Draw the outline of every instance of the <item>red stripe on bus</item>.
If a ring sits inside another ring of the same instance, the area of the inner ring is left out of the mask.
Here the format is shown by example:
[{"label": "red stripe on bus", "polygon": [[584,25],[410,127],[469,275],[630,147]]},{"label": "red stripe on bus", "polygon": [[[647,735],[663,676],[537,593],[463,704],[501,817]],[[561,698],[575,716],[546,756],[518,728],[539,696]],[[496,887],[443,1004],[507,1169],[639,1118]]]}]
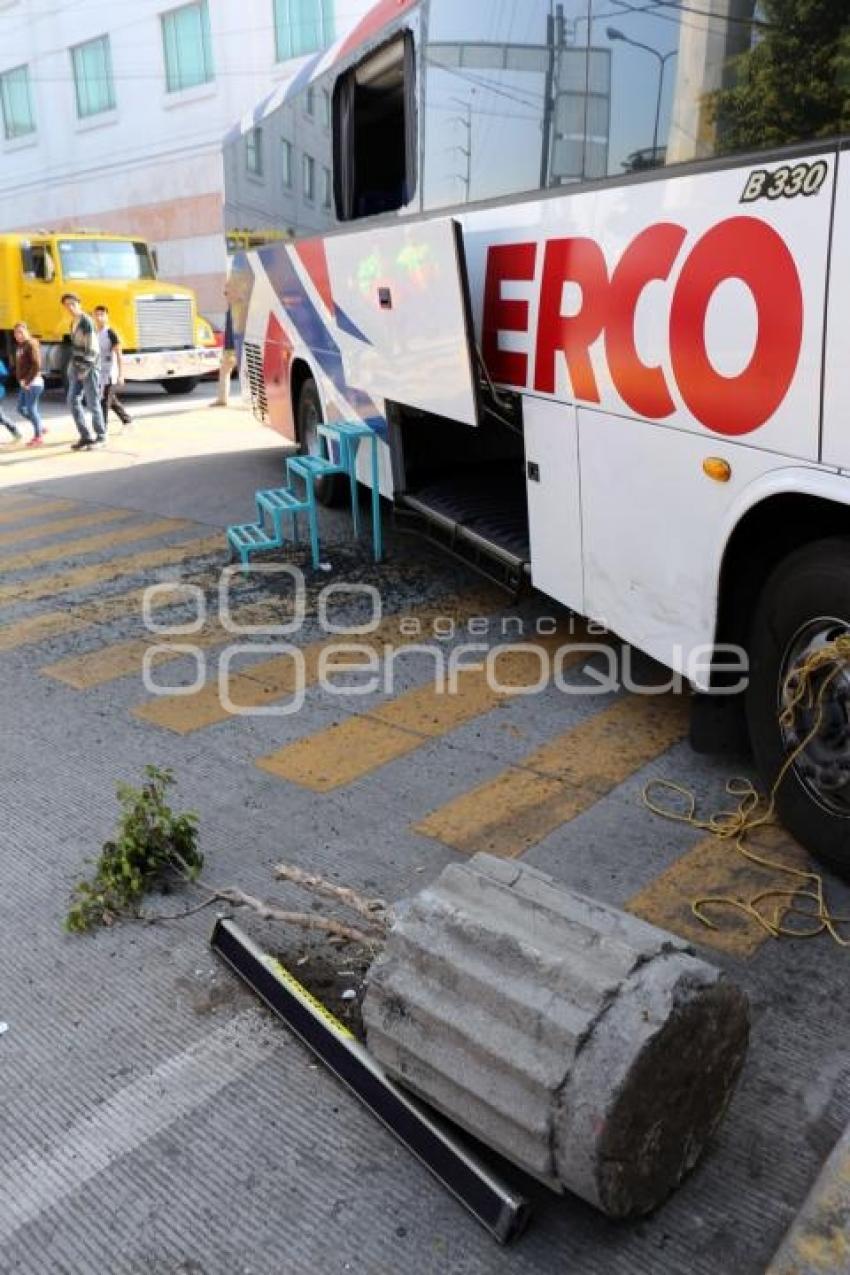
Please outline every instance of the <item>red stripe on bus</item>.
[{"label": "red stripe on bus", "polygon": [[419,0],[380,0],[377,4],[370,10],[348,36],[338,53],[337,58],[344,57],[359,45],[370,39],[382,29],[415,5]]}]

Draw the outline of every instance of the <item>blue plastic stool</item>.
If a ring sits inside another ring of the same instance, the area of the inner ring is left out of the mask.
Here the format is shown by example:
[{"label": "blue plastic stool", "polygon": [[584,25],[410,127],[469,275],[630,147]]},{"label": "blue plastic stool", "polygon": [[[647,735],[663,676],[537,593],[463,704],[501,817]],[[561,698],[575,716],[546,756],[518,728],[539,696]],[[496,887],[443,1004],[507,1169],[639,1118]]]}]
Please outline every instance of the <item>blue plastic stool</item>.
[{"label": "blue plastic stool", "polygon": [[338,441],[340,449],[340,463],[348,474],[350,486],[353,528],[355,536],[359,536],[360,530],[357,476],[357,456],[361,441],[368,439],[371,446],[371,505],[374,561],[379,562],[383,558],[378,449],[378,436],[372,428],[360,421],[337,421],[318,426],[318,433],[329,441]]},{"label": "blue plastic stool", "polygon": [[293,474],[303,480],[305,491],[305,501],[308,517],[313,568],[318,569],[320,561],[317,508],[315,493],[315,482],[316,478],[347,472],[347,467],[321,456],[305,455],[288,458],[286,462],[287,477],[291,486]]},{"label": "blue plastic stool", "polygon": [[[227,527],[227,539],[247,571],[250,555],[284,547],[284,519],[290,519],[292,542],[298,542],[298,514],[307,513],[313,568],[319,569],[320,551],[315,483],[318,478],[345,473],[349,479],[354,536],[360,535],[360,518],[357,477],[357,458],[360,442],[368,437],[371,445],[372,523],[374,557],[376,562],[383,557],[377,434],[367,425],[358,421],[338,421],[318,425],[317,432],[327,454],[290,456],[286,461],[287,486],[257,491],[255,496],[258,515],[257,523],[238,524]],[[299,494],[294,482],[297,478],[303,486],[303,495]],[[271,517],[271,532],[265,521]]]}]

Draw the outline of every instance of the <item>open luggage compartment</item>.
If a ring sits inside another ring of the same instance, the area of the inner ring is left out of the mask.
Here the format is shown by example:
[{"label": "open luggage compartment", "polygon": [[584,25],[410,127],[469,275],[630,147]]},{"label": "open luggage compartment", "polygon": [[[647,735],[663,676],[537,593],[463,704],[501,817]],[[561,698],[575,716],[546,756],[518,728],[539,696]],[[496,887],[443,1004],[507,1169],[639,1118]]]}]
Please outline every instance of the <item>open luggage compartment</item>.
[{"label": "open luggage compartment", "polygon": [[487,414],[478,429],[465,429],[454,422],[400,409],[400,444],[398,451],[403,468],[402,490],[397,499],[397,517],[492,578],[516,591],[527,573],[530,555],[524,452],[521,428],[510,425],[507,420]]}]

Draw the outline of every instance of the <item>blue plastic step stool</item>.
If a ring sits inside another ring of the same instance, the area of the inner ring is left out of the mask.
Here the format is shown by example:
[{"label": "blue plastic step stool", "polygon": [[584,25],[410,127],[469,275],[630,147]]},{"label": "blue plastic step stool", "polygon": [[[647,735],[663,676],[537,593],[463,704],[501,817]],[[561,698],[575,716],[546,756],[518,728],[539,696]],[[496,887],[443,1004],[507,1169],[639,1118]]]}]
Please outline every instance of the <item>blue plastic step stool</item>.
[{"label": "blue plastic step stool", "polygon": [[371,494],[373,547],[374,561],[379,562],[383,558],[380,500],[378,445],[377,433],[370,427],[361,421],[339,421],[318,426],[318,433],[330,441],[339,442],[341,462],[345,464],[350,483],[353,529],[355,537],[359,537],[360,529],[357,476],[357,455],[361,441],[368,439],[371,446]]},{"label": "blue plastic step stool", "polygon": [[[316,478],[345,473],[349,479],[354,535],[359,536],[360,526],[357,481],[357,456],[360,442],[367,437],[371,444],[372,510],[373,546],[375,561],[382,559],[382,542],[377,437],[370,427],[356,420],[318,425],[318,435],[326,450],[325,455],[304,455],[289,457],[286,462],[287,486],[257,491],[255,497],[259,522],[233,525],[227,528],[228,541],[246,569],[250,555],[283,547],[285,542],[284,519],[288,519],[293,543],[298,541],[298,514],[307,513],[313,568],[318,568],[320,560],[317,505],[315,494]],[[294,480],[300,480],[298,485],[303,487],[303,495],[298,494]],[[271,517],[271,530],[267,528],[266,517]]]}]

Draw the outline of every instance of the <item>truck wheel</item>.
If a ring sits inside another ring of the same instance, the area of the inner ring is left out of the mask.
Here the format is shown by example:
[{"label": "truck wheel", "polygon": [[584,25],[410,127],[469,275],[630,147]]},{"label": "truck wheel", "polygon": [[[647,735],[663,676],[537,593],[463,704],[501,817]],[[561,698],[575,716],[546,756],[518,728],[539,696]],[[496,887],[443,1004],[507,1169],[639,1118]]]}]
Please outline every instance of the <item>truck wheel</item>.
[{"label": "truck wheel", "polygon": [[178,377],[161,381],[162,388],[170,395],[185,395],[191,393],[196,387],[198,383],[198,378],[188,377]]},{"label": "truck wheel", "polygon": [[[297,437],[299,441],[301,454],[324,455],[325,452],[316,427],[324,421],[321,402],[316,381],[312,378],[307,378],[301,386],[296,417]],[[315,481],[315,491],[318,502],[327,507],[334,507],[340,505],[347,494],[348,480],[344,475],[328,475]]]},{"label": "truck wheel", "polygon": [[787,759],[812,732],[818,721],[818,692],[823,689],[820,726],[781,781],[776,797],[776,809],[783,823],[805,848],[840,876],[850,879],[850,661],[835,661],[812,675],[815,708],[802,703],[793,709],[793,720],[783,725],[778,718],[791,699],[795,686],[794,674],[810,656],[837,637],[850,632],[850,540],[836,537],[815,542],[793,553],[770,574],[756,605],[750,639],[751,672],[746,702],[750,740],[762,780],[769,792]]}]

